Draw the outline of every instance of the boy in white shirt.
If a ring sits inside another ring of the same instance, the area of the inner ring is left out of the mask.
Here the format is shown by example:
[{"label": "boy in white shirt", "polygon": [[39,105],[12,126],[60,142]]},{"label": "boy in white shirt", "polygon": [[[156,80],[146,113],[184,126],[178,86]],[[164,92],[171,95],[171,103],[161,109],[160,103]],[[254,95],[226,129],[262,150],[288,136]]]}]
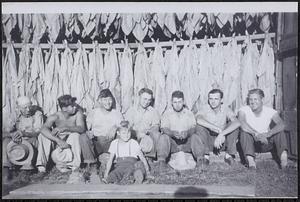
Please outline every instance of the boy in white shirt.
[{"label": "boy in white shirt", "polygon": [[[240,137],[241,145],[243,152],[247,159],[249,168],[252,169],[256,169],[256,164],[254,160],[255,150],[259,150],[262,152],[266,152],[271,150],[275,148],[278,159],[280,159],[281,168],[285,168],[287,165],[287,143],[286,136],[284,132],[285,125],[283,121],[279,115],[277,111],[269,107],[263,105],[264,92],[260,89],[253,89],[248,92],[249,105],[242,107],[239,111],[238,117],[241,124],[241,129],[242,129]],[[270,127],[271,122],[274,122],[275,126],[271,128]]]},{"label": "boy in white shirt", "polygon": [[[131,131],[129,127],[129,121],[121,121],[120,125],[117,130],[118,138],[112,141],[109,148],[108,152],[110,153],[110,156],[106,166],[106,169],[103,180],[106,183],[114,183],[119,182],[123,179],[133,174],[136,183],[142,183],[144,179],[146,173],[147,178],[150,176],[149,167],[147,161],[142,153],[141,148],[137,141],[131,138]],[[116,159],[116,164],[113,166],[113,164],[115,157]],[[111,172],[109,171],[114,167]],[[138,157],[140,160],[142,161],[138,161]]]}]

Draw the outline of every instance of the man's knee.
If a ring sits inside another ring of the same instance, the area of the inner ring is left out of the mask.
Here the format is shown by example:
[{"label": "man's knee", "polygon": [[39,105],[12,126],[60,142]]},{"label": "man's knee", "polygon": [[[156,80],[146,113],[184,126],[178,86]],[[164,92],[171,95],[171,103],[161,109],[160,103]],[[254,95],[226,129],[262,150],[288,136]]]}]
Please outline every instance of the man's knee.
[{"label": "man's knee", "polygon": [[155,141],[156,144],[158,142],[161,135],[159,131],[153,131],[155,132],[151,132],[150,135],[152,137],[153,141]]},{"label": "man's knee", "polygon": [[210,133],[208,129],[202,126],[197,124],[196,127],[196,134],[203,137],[209,135]]}]

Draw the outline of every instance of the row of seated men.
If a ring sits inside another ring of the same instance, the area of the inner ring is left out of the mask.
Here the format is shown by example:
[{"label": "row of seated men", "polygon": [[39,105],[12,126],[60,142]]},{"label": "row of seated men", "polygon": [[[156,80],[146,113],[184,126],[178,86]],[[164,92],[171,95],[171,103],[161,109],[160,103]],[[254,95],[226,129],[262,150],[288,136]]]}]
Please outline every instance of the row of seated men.
[{"label": "row of seated men", "polygon": [[[243,154],[246,160],[246,166],[250,169],[256,169],[255,152],[263,152],[274,150],[281,168],[285,168],[287,164],[287,141],[284,132],[284,123],[276,110],[263,105],[264,93],[261,89],[253,89],[249,91],[248,96],[249,104],[240,108],[237,117],[230,108],[222,104],[223,92],[219,89],[212,89],[208,94],[208,104],[203,106],[195,116],[184,104],[184,93],[180,91],[173,91],[172,96],[172,107],[165,111],[161,117],[151,104],[153,100],[153,93],[150,89],[144,88],[139,91],[139,100],[138,104],[129,108],[124,115],[113,107],[114,97],[109,89],[104,89],[100,91],[97,104],[93,110],[87,113],[86,118],[76,102],[76,98],[69,95],[64,95],[58,98],[59,111],[47,117],[44,123],[42,112],[33,107],[29,97],[18,97],[17,104],[20,114],[14,127],[3,132],[3,167],[8,170],[7,178],[9,178],[9,171],[17,160],[11,160],[10,156],[14,156],[7,149],[26,141],[33,146],[35,154],[20,167],[26,171],[36,168],[40,172],[45,173],[51,156],[55,159],[54,152],[61,154],[55,158],[56,167],[62,172],[78,170],[82,162],[90,167],[97,165],[99,155],[106,153],[110,155],[103,178],[103,182],[114,182],[122,179],[123,175],[134,174],[139,180],[150,175],[150,168],[147,161],[154,159],[158,162],[160,171],[168,168],[167,162],[171,154],[181,151],[192,154],[196,162],[196,168],[202,168],[209,165],[209,157],[210,151],[216,151],[225,150],[225,156],[224,161],[230,165],[236,163],[235,157],[237,153],[236,142],[240,142]],[[272,122],[274,127],[269,128]]]}]

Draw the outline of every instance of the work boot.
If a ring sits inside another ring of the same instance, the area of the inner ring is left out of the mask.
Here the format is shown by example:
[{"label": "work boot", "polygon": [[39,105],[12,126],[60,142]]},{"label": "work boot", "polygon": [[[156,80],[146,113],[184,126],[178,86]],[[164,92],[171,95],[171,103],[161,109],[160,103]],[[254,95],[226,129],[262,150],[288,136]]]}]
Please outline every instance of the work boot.
[{"label": "work boot", "polygon": [[144,177],[143,173],[141,169],[136,169],[138,170],[135,170],[133,174],[135,181],[134,183],[137,184],[142,184],[142,183],[144,179]]}]

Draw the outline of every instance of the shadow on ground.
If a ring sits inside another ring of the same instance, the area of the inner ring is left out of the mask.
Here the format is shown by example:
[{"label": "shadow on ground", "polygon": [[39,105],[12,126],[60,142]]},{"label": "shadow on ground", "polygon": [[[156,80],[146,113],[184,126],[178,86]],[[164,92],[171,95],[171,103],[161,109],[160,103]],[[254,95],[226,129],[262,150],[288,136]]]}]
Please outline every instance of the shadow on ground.
[{"label": "shadow on ground", "polygon": [[189,187],[184,187],[180,188],[174,193],[174,197],[178,198],[183,197],[207,197],[208,195],[207,190],[202,188],[198,188],[193,186],[187,186]]}]

